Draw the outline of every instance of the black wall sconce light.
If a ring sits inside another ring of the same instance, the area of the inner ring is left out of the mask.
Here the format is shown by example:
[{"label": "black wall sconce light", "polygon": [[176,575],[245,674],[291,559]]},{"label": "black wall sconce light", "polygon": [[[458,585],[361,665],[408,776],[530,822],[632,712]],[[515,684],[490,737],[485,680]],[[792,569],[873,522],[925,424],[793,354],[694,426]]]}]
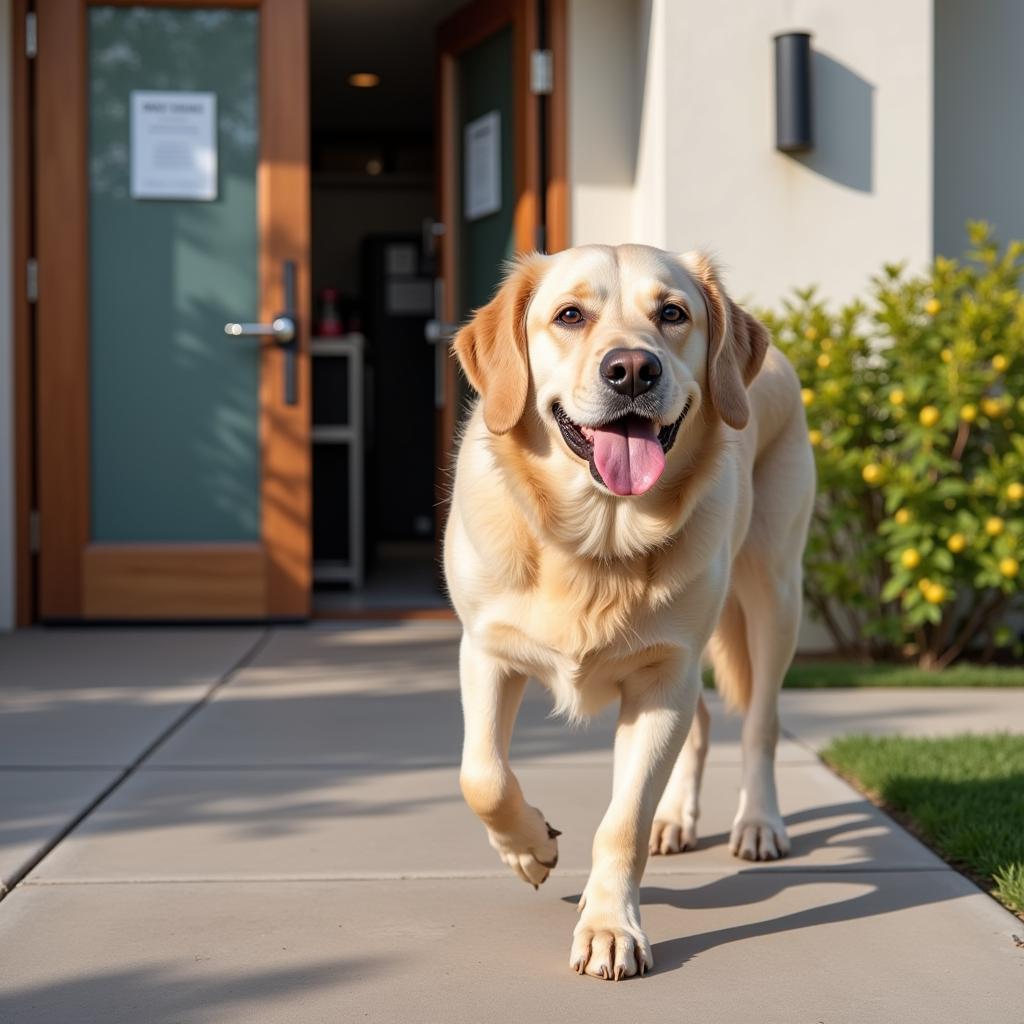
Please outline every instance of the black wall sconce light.
[{"label": "black wall sconce light", "polygon": [[775,56],[776,123],[776,148],[783,152],[803,152],[813,149],[811,58],[811,34],[806,32],[787,32],[774,36]]}]

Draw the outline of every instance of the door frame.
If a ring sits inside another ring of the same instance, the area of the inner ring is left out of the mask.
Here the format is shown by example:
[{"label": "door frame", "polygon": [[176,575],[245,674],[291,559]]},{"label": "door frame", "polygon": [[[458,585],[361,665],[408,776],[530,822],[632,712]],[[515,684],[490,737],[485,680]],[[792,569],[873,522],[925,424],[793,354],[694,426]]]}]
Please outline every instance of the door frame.
[{"label": "door frame", "polygon": [[[286,69],[303,66],[308,46],[308,6],[301,0],[154,0],[158,6],[252,8],[260,10],[260,157],[257,171],[260,317],[268,321],[284,307],[282,261],[296,259],[299,336],[297,359],[298,403],[287,407],[281,399],[282,353],[265,343],[260,358],[261,537],[254,544],[90,544],[88,362],[88,230],[86,11],[93,4],[132,6],[141,0],[46,0],[47,29],[33,62],[25,59],[24,30],[28,0],[13,0],[15,307],[17,622],[27,626],[32,620],[252,618],[301,619],[309,616],[311,595],[310,304],[309,118],[293,112],[309,110],[308,77]],[[39,256],[39,305],[26,302],[25,266],[30,256]],[[142,577],[150,592],[134,600],[130,616],[119,609]],[[182,564],[201,572],[199,593],[191,592]],[[71,401],[48,401],[48,386],[55,380]],[[60,204],[36,203],[39,193],[53,194],[58,182]],[[33,552],[33,510],[38,509],[38,557]],[[76,105],[72,124],[59,113],[69,102]],[[37,344],[38,327],[44,327],[49,347]],[[63,457],[43,461],[44,446]],[[254,583],[265,591],[245,596]],[[55,124],[62,130],[43,131],[41,126]],[[112,572],[102,587],[95,581]]]},{"label": "door frame", "polygon": [[13,350],[12,388],[14,425],[14,519],[15,625],[20,628],[30,626],[35,619],[35,570],[31,526],[34,503],[34,443],[33,432],[34,408],[31,348],[33,310],[27,293],[27,268],[32,252],[30,209],[32,205],[31,144],[31,77],[25,37],[29,0],[13,0],[11,7],[11,119],[13,274],[12,288]]},{"label": "door frame", "polygon": [[[458,225],[460,204],[460,176],[455,162],[461,149],[457,118],[458,60],[463,53],[504,27],[513,27],[515,178],[514,240],[516,252],[535,250],[539,239],[538,228],[543,226],[547,252],[556,252],[569,245],[569,214],[567,122],[568,44],[567,0],[472,0],[439,26],[437,38],[437,210],[445,231],[438,240],[440,277],[446,282],[443,307],[434,314],[445,323],[458,323]],[[447,359],[443,385],[445,400],[438,416],[436,454],[437,545],[439,553],[447,512],[458,416],[456,401],[459,370],[455,359]],[[552,53],[552,91],[546,96],[535,95],[530,89],[530,59],[542,38]],[[546,150],[546,180],[542,181],[541,146]],[[541,103],[546,104],[547,117],[541,120]],[[542,33],[541,19],[547,20]]]},{"label": "door frame", "polygon": [[567,0],[546,0],[547,20],[545,43],[552,53],[553,80],[551,93],[547,98],[547,110],[545,140],[547,148],[547,179],[545,183],[545,230],[547,251],[554,253],[570,247],[570,206],[568,154],[568,29]]}]

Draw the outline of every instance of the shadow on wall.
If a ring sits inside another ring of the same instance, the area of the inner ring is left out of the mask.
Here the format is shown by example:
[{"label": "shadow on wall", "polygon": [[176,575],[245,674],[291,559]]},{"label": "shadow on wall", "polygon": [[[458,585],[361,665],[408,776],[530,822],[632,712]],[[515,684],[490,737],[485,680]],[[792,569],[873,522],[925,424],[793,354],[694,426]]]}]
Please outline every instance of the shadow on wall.
[{"label": "shadow on wall", "polygon": [[814,148],[810,152],[790,154],[793,159],[819,174],[847,187],[866,193],[873,192],[874,122],[874,105],[875,87],[845,65],[815,49],[812,54],[813,118]]}]

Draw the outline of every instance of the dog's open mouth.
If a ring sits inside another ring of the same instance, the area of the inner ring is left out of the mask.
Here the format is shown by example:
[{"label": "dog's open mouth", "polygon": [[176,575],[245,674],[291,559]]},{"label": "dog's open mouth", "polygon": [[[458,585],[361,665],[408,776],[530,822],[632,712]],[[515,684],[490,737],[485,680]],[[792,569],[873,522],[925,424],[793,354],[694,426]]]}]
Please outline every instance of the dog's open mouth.
[{"label": "dog's open mouth", "polygon": [[593,477],[616,495],[640,495],[652,488],[664,471],[666,455],[672,447],[691,405],[689,397],[677,421],[659,428],[654,420],[630,414],[596,427],[582,426],[571,420],[559,404],[554,404],[552,411],[566,445],[578,456],[588,462]]}]

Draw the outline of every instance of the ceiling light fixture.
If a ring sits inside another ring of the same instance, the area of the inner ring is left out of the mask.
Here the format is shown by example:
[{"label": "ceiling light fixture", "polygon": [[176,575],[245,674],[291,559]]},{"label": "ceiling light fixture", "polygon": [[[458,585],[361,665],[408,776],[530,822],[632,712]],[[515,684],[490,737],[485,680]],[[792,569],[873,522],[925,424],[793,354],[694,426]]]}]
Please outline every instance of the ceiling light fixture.
[{"label": "ceiling light fixture", "polygon": [[370,72],[357,72],[349,75],[347,80],[349,85],[356,88],[372,88],[377,87],[380,83],[380,75]]}]

